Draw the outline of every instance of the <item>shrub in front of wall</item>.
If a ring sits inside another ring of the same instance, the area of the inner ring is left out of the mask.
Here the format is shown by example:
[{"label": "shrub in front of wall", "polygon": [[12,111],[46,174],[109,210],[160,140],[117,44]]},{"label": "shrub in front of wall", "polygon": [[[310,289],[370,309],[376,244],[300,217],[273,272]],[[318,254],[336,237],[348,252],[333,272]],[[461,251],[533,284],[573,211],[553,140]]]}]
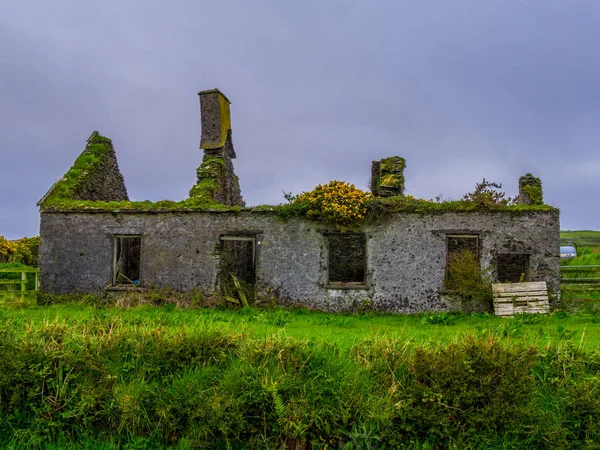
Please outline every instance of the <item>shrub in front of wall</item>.
[{"label": "shrub in front of wall", "polygon": [[451,253],[448,258],[446,277],[444,281],[444,285],[446,290],[453,295],[458,297],[462,304],[464,310],[479,309],[482,307],[487,310],[491,310],[493,298],[493,294],[490,280],[483,275],[479,267],[479,262],[473,252],[464,249],[463,251]]}]

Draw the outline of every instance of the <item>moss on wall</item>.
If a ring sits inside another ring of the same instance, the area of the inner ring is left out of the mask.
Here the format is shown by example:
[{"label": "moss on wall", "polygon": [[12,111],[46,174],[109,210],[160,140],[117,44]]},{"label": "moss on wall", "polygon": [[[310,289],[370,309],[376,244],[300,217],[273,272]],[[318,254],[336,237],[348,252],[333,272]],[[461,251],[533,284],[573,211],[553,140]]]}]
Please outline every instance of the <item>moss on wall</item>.
[{"label": "moss on wall", "polygon": [[73,165],[61,179],[54,184],[39,204],[45,207],[55,206],[66,202],[82,200],[93,201],[120,201],[129,200],[122,175],[119,170],[113,146],[111,140],[101,135],[95,130],[87,141],[86,147],[76,160]]},{"label": "moss on wall", "polygon": [[543,205],[543,192],[541,179],[532,175],[530,172],[519,178],[519,203],[523,204],[538,205]]},{"label": "moss on wall", "polygon": [[223,158],[212,156],[205,154],[202,162],[200,166],[197,170],[197,178],[198,182],[192,187],[189,193],[191,199],[193,199],[209,203],[214,203],[215,195],[222,185],[222,180],[225,175],[225,162]]},{"label": "moss on wall", "polygon": [[406,166],[405,159],[398,156],[394,156],[379,160],[379,172],[374,186],[376,190],[375,195],[380,196],[385,196],[400,195],[404,192],[405,180],[403,172]]},{"label": "moss on wall", "polygon": [[190,198],[180,201],[163,200],[159,201],[111,201],[107,202],[103,201],[97,201],[75,200],[69,199],[42,206],[42,212],[65,211],[81,212],[90,211],[110,211],[114,212],[125,211],[185,211],[190,210],[213,211],[229,211],[238,212],[242,209],[238,206],[229,206],[194,198]]}]

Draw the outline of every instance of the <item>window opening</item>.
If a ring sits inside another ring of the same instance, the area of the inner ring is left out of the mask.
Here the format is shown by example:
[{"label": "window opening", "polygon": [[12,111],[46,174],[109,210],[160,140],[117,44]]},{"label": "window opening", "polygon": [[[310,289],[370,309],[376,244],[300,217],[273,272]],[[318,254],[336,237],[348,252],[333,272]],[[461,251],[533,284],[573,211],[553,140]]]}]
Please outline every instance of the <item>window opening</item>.
[{"label": "window opening", "polygon": [[222,295],[227,300],[244,305],[248,304],[254,297],[254,286],[256,279],[256,240],[255,236],[222,236],[220,239],[220,254],[219,287]]},{"label": "window opening", "polygon": [[113,278],[113,285],[129,285],[140,286],[141,236],[115,236]]},{"label": "window opening", "polygon": [[497,270],[498,282],[522,282],[529,281],[529,264],[530,254],[498,254],[497,259]]},{"label": "window opening", "polygon": [[447,257],[446,261],[445,286],[450,291],[458,289],[460,284],[472,279],[478,279],[480,270],[479,253],[479,239],[477,235],[447,235]]},{"label": "window opening", "polygon": [[365,284],[366,260],[366,236],[363,234],[327,234],[328,244],[328,281],[330,284],[337,283]]}]

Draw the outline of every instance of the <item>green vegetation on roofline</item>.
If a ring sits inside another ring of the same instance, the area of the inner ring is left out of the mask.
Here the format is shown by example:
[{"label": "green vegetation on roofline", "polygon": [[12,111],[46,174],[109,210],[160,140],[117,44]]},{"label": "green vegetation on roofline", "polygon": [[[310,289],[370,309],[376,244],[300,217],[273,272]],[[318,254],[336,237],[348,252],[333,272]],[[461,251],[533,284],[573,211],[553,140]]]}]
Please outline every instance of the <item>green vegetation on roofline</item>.
[{"label": "green vegetation on roofline", "polygon": [[43,207],[43,211],[119,211],[125,210],[132,211],[145,211],[212,210],[218,210],[238,212],[242,209],[238,206],[230,206],[195,198],[190,198],[180,201],[163,200],[154,202],[150,201],[113,201],[109,202],[66,199],[59,199],[49,204],[44,203]]},{"label": "green vegetation on roofline", "polygon": [[[338,181],[333,181],[326,185],[320,185],[311,191],[298,195],[284,194],[289,203],[272,207],[278,218],[284,220],[296,216],[302,216],[327,222],[341,229],[342,231],[359,227],[364,224],[375,223],[395,213],[413,213],[426,215],[456,212],[507,212],[518,214],[534,211],[558,211],[558,209],[544,204],[530,205],[522,205],[509,198],[505,198],[505,193],[499,190],[503,185],[484,180],[477,184],[473,192],[465,194],[460,201],[435,201],[415,198],[409,195],[400,195],[388,197],[373,197],[369,194],[356,189],[354,185]],[[263,205],[259,210],[265,210]]]},{"label": "green vegetation on roofline", "polygon": [[133,210],[138,211],[188,210],[192,209],[241,211],[239,206],[229,206],[217,203],[212,200],[214,191],[217,187],[217,181],[223,172],[224,161],[220,158],[207,156],[198,170],[198,176],[201,181],[192,188],[191,198],[180,201],[163,200],[154,202],[150,201],[131,201],[127,200],[113,201],[86,200],[78,199],[78,192],[84,184],[87,176],[103,164],[113,151],[111,140],[95,132],[88,141],[85,149],[62,179],[53,186],[47,197],[43,199],[41,206],[43,211],[88,211],[92,210],[105,211]]},{"label": "green vegetation on roofline", "polygon": [[[506,212],[518,215],[530,212],[549,211],[560,211],[556,208],[548,205],[523,205],[519,204],[503,205],[482,205],[468,200],[445,201],[439,202],[400,195],[400,196],[371,198],[366,202],[367,208],[367,214],[357,225],[377,222],[396,213],[403,213],[427,215],[432,215],[450,213]],[[301,204],[292,202],[273,206],[265,205],[254,207],[254,211],[274,211],[277,217],[282,220],[287,220],[293,217],[306,216],[306,207]]]},{"label": "green vegetation on roofline", "polygon": [[77,198],[80,189],[82,189],[89,174],[91,174],[109,158],[112,151],[112,145],[111,140],[95,132],[90,137],[87,142],[85,150],[81,153],[72,166],[62,178],[54,184],[47,196],[42,202],[42,206],[54,206],[64,200]]}]

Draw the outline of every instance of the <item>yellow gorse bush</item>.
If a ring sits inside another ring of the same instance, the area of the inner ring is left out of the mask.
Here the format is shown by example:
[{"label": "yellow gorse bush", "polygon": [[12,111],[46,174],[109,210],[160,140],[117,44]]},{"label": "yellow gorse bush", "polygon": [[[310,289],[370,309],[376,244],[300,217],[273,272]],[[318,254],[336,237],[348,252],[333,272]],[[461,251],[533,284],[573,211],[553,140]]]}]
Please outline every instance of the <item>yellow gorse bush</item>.
[{"label": "yellow gorse bush", "polygon": [[328,221],[340,225],[349,225],[362,220],[366,217],[368,200],[372,198],[371,194],[358,189],[352,184],[340,181],[331,181],[324,185],[319,185],[309,192],[302,193],[295,199],[295,203],[302,204],[306,209],[306,216],[310,218]]},{"label": "yellow gorse bush", "polygon": [[25,237],[15,241],[10,241],[1,236],[0,237],[0,263],[20,263],[33,266],[37,265],[37,254],[40,241],[39,236],[29,238]]}]

